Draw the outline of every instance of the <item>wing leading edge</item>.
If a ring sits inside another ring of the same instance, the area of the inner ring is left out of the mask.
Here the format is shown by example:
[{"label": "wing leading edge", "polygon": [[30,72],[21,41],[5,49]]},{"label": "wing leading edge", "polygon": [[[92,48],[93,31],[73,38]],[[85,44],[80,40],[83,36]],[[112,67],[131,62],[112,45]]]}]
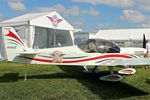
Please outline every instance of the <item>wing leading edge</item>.
[{"label": "wing leading edge", "polygon": [[137,66],[142,65],[150,65],[150,59],[148,58],[131,58],[129,59],[120,59],[110,62],[105,65],[110,66],[124,66],[135,65],[139,65]]}]

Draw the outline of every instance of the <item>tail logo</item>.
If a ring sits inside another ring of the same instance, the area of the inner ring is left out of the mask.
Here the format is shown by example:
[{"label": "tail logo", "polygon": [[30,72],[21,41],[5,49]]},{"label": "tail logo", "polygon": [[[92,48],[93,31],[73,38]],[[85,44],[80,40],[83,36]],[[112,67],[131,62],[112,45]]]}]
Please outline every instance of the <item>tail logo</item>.
[{"label": "tail logo", "polygon": [[19,42],[20,43],[22,43],[20,44],[24,46],[24,44],[20,39],[19,37],[9,30],[9,33],[4,36],[7,36],[13,38]]}]

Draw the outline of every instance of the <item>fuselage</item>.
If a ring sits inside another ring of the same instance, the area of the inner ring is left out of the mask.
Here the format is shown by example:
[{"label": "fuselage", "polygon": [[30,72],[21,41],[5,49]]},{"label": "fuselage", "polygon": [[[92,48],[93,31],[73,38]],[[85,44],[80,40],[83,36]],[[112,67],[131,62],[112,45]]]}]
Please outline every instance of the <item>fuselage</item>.
[{"label": "fuselage", "polygon": [[130,55],[127,55],[119,53],[87,53],[79,49],[78,46],[69,46],[67,47],[52,48],[46,49],[39,49],[35,50],[35,52],[39,52],[39,54],[27,55],[29,54],[24,55],[20,55],[16,57],[17,58],[13,60],[19,62],[24,62],[26,60],[27,63],[34,64],[45,64],[62,65],[77,65],[81,66],[88,65],[94,65],[107,66],[108,63],[110,62],[110,63],[119,59],[129,59],[134,57]]},{"label": "fuselage", "polygon": [[[103,66],[107,66],[111,63],[121,59],[127,59],[134,58],[138,57],[133,55],[135,54],[121,53],[120,54],[120,49],[116,44],[106,40],[98,39],[91,39],[86,41],[82,43],[77,46],[73,44],[72,39],[73,39],[70,31],[61,31],[65,33],[60,33],[60,31],[53,31],[57,33],[48,33],[50,34],[54,34],[55,39],[49,40],[51,38],[50,35],[48,41],[44,41],[43,37],[42,40],[38,39],[37,38],[33,46],[38,46],[38,48],[28,48],[18,35],[16,31],[11,27],[4,27],[3,29],[4,35],[4,39],[6,55],[8,61],[18,62],[21,63],[38,64],[42,64],[61,65],[82,65],[80,66],[88,65],[92,65],[97,66],[95,65]],[[64,37],[61,36],[65,35],[64,36]]]}]

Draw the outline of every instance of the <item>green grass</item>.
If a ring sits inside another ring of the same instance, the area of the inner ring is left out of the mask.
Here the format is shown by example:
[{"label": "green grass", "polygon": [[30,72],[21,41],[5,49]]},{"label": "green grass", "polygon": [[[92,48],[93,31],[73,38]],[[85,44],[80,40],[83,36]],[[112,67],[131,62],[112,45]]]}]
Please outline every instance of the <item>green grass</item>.
[{"label": "green grass", "polygon": [[[120,82],[104,82],[99,80],[98,78],[103,75],[105,75],[109,73],[107,67],[105,67],[99,68],[104,71],[103,72],[99,74],[87,74],[82,72],[83,68],[82,67],[68,66],[61,66],[39,65],[28,65],[27,71],[28,79],[28,80],[24,82],[24,78],[25,68],[23,64],[13,63],[0,62],[0,100],[93,100],[98,99],[96,100],[105,99],[132,99],[132,100],[136,99],[141,100],[145,99],[148,100],[150,97],[150,69],[138,68],[136,68],[137,72],[133,75],[127,76],[122,76],[125,78]],[[116,67],[113,69],[117,70],[121,69],[121,67]]]}]

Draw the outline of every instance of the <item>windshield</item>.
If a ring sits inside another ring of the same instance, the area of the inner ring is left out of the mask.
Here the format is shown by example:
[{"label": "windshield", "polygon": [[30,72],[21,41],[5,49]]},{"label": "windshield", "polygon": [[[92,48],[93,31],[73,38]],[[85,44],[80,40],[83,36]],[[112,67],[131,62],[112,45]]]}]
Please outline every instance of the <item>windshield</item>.
[{"label": "windshield", "polygon": [[82,50],[89,53],[89,52],[93,53],[91,52],[98,53],[120,53],[120,49],[116,44],[106,40],[100,39],[90,39],[86,41],[79,44],[78,47]]}]

